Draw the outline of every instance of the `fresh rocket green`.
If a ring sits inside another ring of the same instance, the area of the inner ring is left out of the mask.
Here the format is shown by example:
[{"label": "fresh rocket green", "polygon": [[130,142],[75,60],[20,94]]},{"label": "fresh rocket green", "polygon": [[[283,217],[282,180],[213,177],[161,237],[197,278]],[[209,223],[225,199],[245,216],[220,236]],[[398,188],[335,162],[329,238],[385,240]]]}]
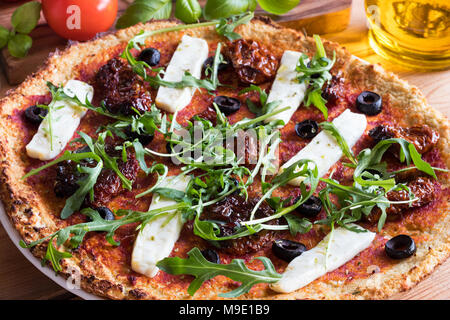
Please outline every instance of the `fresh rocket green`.
[{"label": "fresh rocket green", "polygon": [[177,275],[186,274],[196,276],[188,288],[188,292],[192,297],[204,282],[219,275],[225,276],[235,281],[242,282],[238,288],[226,293],[219,294],[220,297],[229,298],[237,297],[243,294],[248,293],[253,286],[259,283],[272,283],[276,282],[281,278],[281,274],[277,273],[269,258],[261,257],[255,258],[262,262],[264,269],[260,271],[253,270],[248,268],[243,260],[239,259],[235,259],[229,264],[218,264],[210,262],[204,258],[202,254],[198,248],[193,248],[188,254],[188,258],[182,259],[178,257],[170,258],[166,258],[157,263],[157,267],[168,273]]},{"label": "fresh rocket green", "polygon": [[179,203],[168,207],[152,210],[145,212],[141,212],[125,210],[120,210],[115,214],[122,218],[114,220],[104,220],[97,211],[90,208],[83,209],[81,213],[89,217],[91,221],[66,227],[57,231],[50,235],[41,239],[26,244],[22,239],[19,245],[24,248],[30,248],[42,244],[48,240],[52,242],[47,247],[47,252],[43,261],[50,261],[55,271],[61,271],[61,266],[60,261],[64,258],[69,258],[72,256],[69,252],[61,251],[54,247],[53,240],[55,240],[58,247],[66,244],[71,248],[77,248],[82,242],[88,232],[106,232],[106,239],[112,245],[117,246],[121,244],[114,240],[115,231],[121,226],[133,223],[137,223],[144,224],[156,218],[169,213],[173,210],[177,210],[187,206],[183,203]]},{"label": "fresh rocket green", "polygon": [[309,57],[305,54],[300,57],[296,70],[300,74],[298,78],[298,82],[305,82],[307,89],[305,96],[306,97],[305,106],[309,106],[312,104],[322,112],[326,121],[328,117],[328,110],[326,106],[326,101],[322,96],[322,87],[329,82],[332,78],[330,71],[336,60],[336,55],[333,51],[333,59],[327,58],[326,52],[319,36],[318,35],[314,35],[316,46],[316,53],[309,61]]}]

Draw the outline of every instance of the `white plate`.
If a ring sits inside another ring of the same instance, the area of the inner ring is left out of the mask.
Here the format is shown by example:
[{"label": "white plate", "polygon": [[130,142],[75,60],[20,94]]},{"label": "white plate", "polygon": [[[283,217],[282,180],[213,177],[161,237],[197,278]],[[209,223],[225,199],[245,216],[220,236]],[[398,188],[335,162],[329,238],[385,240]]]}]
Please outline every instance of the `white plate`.
[{"label": "white plate", "polygon": [[20,247],[19,242],[21,238],[19,234],[12,224],[9,218],[5,212],[4,207],[0,200],[0,221],[7,233],[13,243],[26,258],[28,260],[39,270],[49,278],[66,290],[79,297],[86,300],[100,300],[101,298],[95,295],[88,293],[81,289],[71,288],[67,287],[66,279],[60,276],[57,276],[53,270],[47,266],[43,267],[41,265],[41,261],[34,256],[32,254],[29,249],[25,249]]}]

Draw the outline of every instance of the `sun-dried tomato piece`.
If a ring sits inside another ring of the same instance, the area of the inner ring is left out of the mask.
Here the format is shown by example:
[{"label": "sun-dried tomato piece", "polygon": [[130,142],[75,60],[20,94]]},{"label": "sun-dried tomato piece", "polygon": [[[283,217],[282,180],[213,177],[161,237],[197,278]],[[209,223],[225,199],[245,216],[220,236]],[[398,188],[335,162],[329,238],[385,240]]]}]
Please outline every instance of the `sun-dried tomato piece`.
[{"label": "sun-dried tomato piece", "polygon": [[422,154],[427,152],[431,150],[436,144],[439,139],[439,133],[428,126],[427,125],[415,126],[408,128],[399,127],[387,125],[380,125],[369,131],[369,136],[371,136],[375,141],[379,142],[379,141],[391,138],[401,138],[413,144],[416,148],[418,152]]},{"label": "sun-dried tomato piece", "polygon": [[99,94],[99,98],[104,101],[107,109],[112,113],[120,113],[126,115],[131,115],[135,114],[134,108],[140,112],[144,112],[150,109],[152,102],[152,98],[145,85],[143,80],[134,72],[130,66],[118,58],[113,58],[100,68],[95,77],[95,82],[96,90],[95,92]]},{"label": "sun-dried tomato piece", "polygon": [[252,40],[239,39],[228,44],[227,54],[233,65],[241,81],[245,83],[258,84],[265,82],[271,79],[275,76],[278,66],[278,59],[270,53],[268,49],[257,42]]},{"label": "sun-dried tomato piece", "polygon": [[[406,184],[414,195],[414,196],[419,199],[410,203],[393,204],[388,208],[386,210],[387,218],[390,220],[394,220],[400,217],[402,212],[410,208],[416,208],[421,207],[433,201],[434,197],[435,186],[429,177],[416,177]],[[386,197],[391,201],[410,201],[410,196],[407,190],[400,190],[398,191],[391,191],[386,194]],[[373,222],[377,222],[381,215],[381,210],[377,207],[375,207],[367,218],[368,221]]]},{"label": "sun-dried tomato piece", "polygon": [[[114,197],[118,195],[123,190],[122,186],[122,182],[117,174],[113,170],[109,169],[103,169],[97,180],[96,184],[94,186],[94,201],[90,204],[95,207],[107,206],[108,202]],[[135,181],[138,172],[140,167],[138,161],[133,153],[127,153],[127,161],[123,162],[120,156],[117,160],[119,170],[126,178],[133,182]],[[109,150],[107,149],[108,154],[111,156],[116,156],[116,154],[110,154]]]},{"label": "sun-dried tomato piece", "polygon": [[[235,229],[240,226],[241,222],[249,220],[251,212],[259,200],[258,198],[250,198],[245,202],[245,198],[235,193],[227,197],[221,201],[213,205],[206,208],[203,213],[203,219],[219,221],[218,225],[220,230],[220,236],[223,237],[231,235],[235,233]],[[219,249],[229,253],[241,255],[258,251],[273,241],[274,237],[274,232],[265,230],[256,234],[232,240],[220,241],[221,248]],[[275,212],[267,203],[263,202],[256,212],[255,219],[267,217]],[[267,224],[278,224],[278,220],[270,220]]]}]

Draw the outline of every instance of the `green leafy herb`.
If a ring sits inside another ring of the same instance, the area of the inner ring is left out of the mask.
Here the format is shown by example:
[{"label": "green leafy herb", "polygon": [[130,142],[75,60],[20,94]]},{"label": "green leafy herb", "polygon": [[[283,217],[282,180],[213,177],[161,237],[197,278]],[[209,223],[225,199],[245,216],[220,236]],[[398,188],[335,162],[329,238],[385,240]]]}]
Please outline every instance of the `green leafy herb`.
[{"label": "green leafy herb", "polygon": [[127,28],[140,22],[146,22],[152,19],[167,19],[171,16],[172,4],[171,0],[135,0],[126,10],[123,14],[118,20],[116,24],[117,29]]},{"label": "green leafy herb", "polygon": [[305,82],[307,86],[305,106],[309,106],[312,104],[320,110],[326,119],[328,118],[328,111],[326,105],[326,101],[322,96],[322,87],[332,79],[330,71],[336,60],[335,51],[333,54],[333,59],[331,60],[327,58],[326,53],[319,35],[313,35],[316,43],[316,53],[312,59],[308,62],[309,58],[305,53],[299,58],[299,64],[296,69],[300,74],[298,78],[298,82]]},{"label": "green leafy herb", "polygon": [[8,42],[8,50],[10,54],[14,57],[18,58],[22,58],[26,56],[27,55],[29,50],[32,46],[32,39],[30,36],[22,34],[14,34],[16,35],[11,35]]},{"label": "green leafy herb", "polygon": [[241,38],[241,37],[238,33],[234,32],[235,28],[240,25],[246,24],[252,20],[254,16],[254,12],[246,12],[236,16],[232,16],[227,19],[225,18],[220,18],[219,22],[216,26],[216,30],[219,35],[223,36],[232,41]]},{"label": "green leafy herb", "polygon": [[106,232],[105,237],[110,244],[116,246],[121,244],[114,240],[115,231],[121,226],[133,223],[147,223],[152,220],[163,215],[170,213],[174,210],[178,210],[183,208],[187,205],[179,202],[179,204],[157,209],[151,210],[147,212],[140,212],[128,210],[120,210],[115,214],[122,218],[114,220],[104,220],[97,211],[90,208],[83,209],[81,213],[89,217],[92,221],[69,226],[59,230],[52,234],[44,238],[26,244],[22,239],[19,244],[23,248],[30,248],[40,244],[50,239],[50,243],[47,247],[46,260],[50,261],[55,271],[60,271],[62,268],[60,264],[61,259],[72,257],[69,252],[58,251],[53,245],[52,241],[55,239],[58,246],[62,245],[69,241],[68,246],[71,248],[77,248],[81,243],[88,232],[96,231]]},{"label": "green leafy herb", "polygon": [[[316,223],[332,226],[336,223],[341,226],[348,228],[348,224],[358,221],[364,216],[368,216],[376,206],[381,210],[381,215],[378,222],[378,229],[381,230],[385,222],[387,216],[386,209],[392,205],[404,203],[411,203],[418,200],[405,184],[396,184],[393,173],[386,170],[387,164],[381,160],[385,152],[394,144],[400,145],[400,159],[408,165],[413,162],[416,168],[436,178],[434,170],[428,163],[422,160],[414,145],[403,139],[388,139],[380,141],[373,149],[365,149],[361,151],[357,157],[357,165],[354,165],[355,169],[354,174],[354,182],[352,186],[345,186],[336,181],[331,178],[327,179],[319,179],[328,185],[318,193],[320,197],[327,213],[327,218]],[[390,201],[386,195],[390,191],[406,190],[409,194],[409,199],[405,201]],[[334,195],[338,198],[337,205],[331,201],[330,194]],[[369,170],[375,170],[380,173],[370,173]]]},{"label": "green leafy herb", "polygon": [[193,23],[197,22],[201,15],[202,11],[202,9],[200,5],[197,0],[177,0],[176,2],[175,13],[175,17],[181,20],[185,23]]},{"label": "green leafy herb", "polygon": [[28,35],[36,26],[40,17],[41,3],[37,1],[32,1],[24,4],[17,8],[13,13],[11,19],[12,31],[0,26],[0,48],[7,46],[9,52],[13,57],[20,58],[25,57],[32,46],[32,38]]},{"label": "green leafy herb", "polygon": [[256,2],[252,0],[208,0],[204,8],[203,16],[208,20],[223,18],[227,18],[234,15],[238,15],[243,13],[247,11],[253,11],[256,6]]},{"label": "green leafy herb", "polygon": [[40,17],[41,5],[38,1],[32,1],[24,4],[17,8],[12,15],[11,19],[11,23],[15,31],[22,34],[29,34],[36,26]]},{"label": "green leafy herb", "polygon": [[250,86],[240,91],[239,94],[240,95],[250,92],[255,91],[259,93],[261,107],[257,107],[250,99],[246,98],[246,103],[248,107],[251,112],[258,116],[264,115],[268,113],[271,113],[275,108],[279,106],[281,102],[277,100],[278,101],[274,101],[267,103],[268,96],[266,92],[258,86],[251,84]]},{"label": "green leafy herb", "polygon": [[327,131],[335,138],[344,154],[355,166],[357,163],[352,151],[349,147],[346,141],[337,128],[332,122],[322,122],[321,124],[320,122],[320,127]]},{"label": "green leafy herb", "polygon": [[295,7],[300,3],[300,0],[258,0],[258,2],[261,7],[261,8],[270,13],[277,15],[281,15],[286,13],[291,10]]},{"label": "green leafy herb", "polygon": [[193,248],[188,254],[188,259],[182,259],[178,257],[170,258],[165,258],[157,263],[157,267],[168,273],[177,275],[186,274],[196,276],[188,288],[188,293],[193,296],[202,284],[202,283],[219,275],[225,276],[235,281],[241,282],[241,285],[236,289],[226,293],[221,294],[218,296],[229,298],[236,297],[249,292],[254,285],[260,283],[273,283],[278,281],[282,277],[276,271],[270,260],[265,257],[261,257],[255,258],[262,262],[264,266],[264,270],[256,271],[248,268],[242,259],[235,259],[229,264],[218,264],[210,262],[205,259],[198,248]]},{"label": "green leafy herb", "polygon": [[57,250],[54,245],[53,240],[53,236],[49,241],[46,253],[42,261],[42,265],[46,264],[45,263],[45,262],[50,261],[52,265],[54,268],[55,272],[61,271],[63,269],[62,268],[60,263],[62,259],[73,257],[70,253],[62,251]]},{"label": "green leafy herb", "polygon": [[[160,75],[162,72],[162,68],[152,69],[145,61],[138,61],[131,53],[131,49],[134,48],[140,50],[139,45],[142,45],[145,41],[144,33],[142,33],[130,40],[126,48],[122,54],[122,57],[125,58],[132,67],[135,72],[151,85],[154,87],[162,86],[172,88],[184,88],[186,87],[203,88],[209,91],[214,91],[220,83],[217,78],[218,73],[217,72],[218,64],[223,58],[220,53],[221,49],[220,43],[217,48],[213,65],[215,71],[211,73],[210,79],[199,79],[193,76],[188,71],[184,74],[181,81],[174,82],[163,80]],[[148,71],[149,70],[157,73],[155,76],[151,76]]]},{"label": "green leafy herb", "polygon": [[285,214],[284,217],[286,220],[288,224],[291,235],[294,236],[298,233],[302,234],[306,233],[310,231],[312,227],[312,222],[305,218],[301,218],[295,215],[291,214]]}]

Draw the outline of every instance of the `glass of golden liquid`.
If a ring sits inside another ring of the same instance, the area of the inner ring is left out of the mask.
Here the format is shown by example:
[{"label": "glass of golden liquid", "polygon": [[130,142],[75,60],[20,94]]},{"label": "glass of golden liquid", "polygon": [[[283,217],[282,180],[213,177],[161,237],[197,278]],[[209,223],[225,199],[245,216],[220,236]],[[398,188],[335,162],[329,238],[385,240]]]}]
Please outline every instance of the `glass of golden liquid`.
[{"label": "glass of golden liquid", "polygon": [[369,34],[369,42],[375,52],[386,59],[407,67],[419,70],[438,70],[450,68],[450,0],[415,0],[411,1],[395,0],[365,0],[365,8],[370,27]]}]

